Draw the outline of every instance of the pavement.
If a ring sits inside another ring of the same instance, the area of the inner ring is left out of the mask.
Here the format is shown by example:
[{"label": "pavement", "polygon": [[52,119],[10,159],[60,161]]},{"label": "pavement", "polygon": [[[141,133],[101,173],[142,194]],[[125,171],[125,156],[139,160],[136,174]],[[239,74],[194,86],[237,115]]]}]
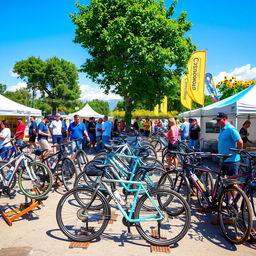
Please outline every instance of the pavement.
[{"label": "pavement", "polygon": [[[142,256],[151,254],[154,255],[160,255],[164,252],[151,252],[150,245],[139,236],[135,227],[132,227],[133,238],[127,238],[127,229],[122,223],[122,218],[119,212],[117,219],[113,224],[109,224],[107,228],[100,238],[90,243],[88,249],[76,248],[70,249],[69,246],[71,242],[60,230],[56,221],[56,207],[59,200],[65,192],[64,188],[60,187],[50,192],[48,199],[44,201],[43,205],[13,222],[13,226],[8,226],[2,217],[0,220],[0,256],[54,256],[59,255],[63,256],[90,255],[104,256],[109,255],[115,256],[118,255],[129,256],[138,255]],[[218,256],[222,255],[229,256],[256,256],[256,243],[247,242],[242,245],[234,245],[228,242],[224,237],[221,231],[220,227],[211,225],[210,221],[216,217],[211,214],[198,213],[196,209],[198,206],[196,198],[192,198],[192,218],[191,227],[185,237],[177,244],[170,246],[170,255],[177,256],[189,255],[206,256]],[[0,211],[7,210],[16,207],[25,200],[23,195],[18,191],[14,200],[4,196],[0,197]],[[112,210],[118,213],[112,203]],[[89,155],[89,160],[93,157]]]}]

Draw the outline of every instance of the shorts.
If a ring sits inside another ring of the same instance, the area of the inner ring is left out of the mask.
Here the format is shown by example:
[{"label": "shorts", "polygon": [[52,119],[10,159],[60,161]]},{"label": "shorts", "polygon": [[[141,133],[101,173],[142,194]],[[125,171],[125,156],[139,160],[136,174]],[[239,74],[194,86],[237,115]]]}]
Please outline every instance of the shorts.
[{"label": "shorts", "polygon": [[90,141],[91,143],[95,143],[96,141],[96,135],[95,134],[89,133],[88,136],[89,134]]},{"label": "shorts", "polygon": [[53,134],[52,139],[53,144],[61,144],[62,142],[62,135],[54,135]]},{"label": "shorts", "polygon": [[44,139],[40,139],[39,142],[40,148],[43,150],[51,150],[51,147],[48,141]]},{"label": "shorts", "polygon": [[239,168],[240,164],[240,162],[224,162],[223,167],[222,165],[223,174],[229,176],[233,176],[238,175]]},{"label": "shorts", "polygon": [[168,145],[168,149],[173,151],[177,151],[177,142],[173,143],[173,144],[169,142]]},{"label": "shorts", "polygon": [[78,140],[74,141],[71,141],[71,146],[72,152],[74,152],[80,149],[82,149],[82,140]]},{"label": "shorts", "polygon": [[33,136],[29,137],[29,142],[35,142],[36,140],[36,136]]}]

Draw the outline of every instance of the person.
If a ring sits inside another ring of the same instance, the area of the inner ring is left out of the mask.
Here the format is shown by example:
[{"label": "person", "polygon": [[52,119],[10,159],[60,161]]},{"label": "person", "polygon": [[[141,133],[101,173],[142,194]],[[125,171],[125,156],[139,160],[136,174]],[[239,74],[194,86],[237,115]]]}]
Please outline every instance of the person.
[{"label": "person", "polygon": [[11,136],[11,131],[9,127],[9,124],[7,120],[3,120],[1,123],[0,140],[0,157],[4,160],[8,158],[9,151],[11,148],[11,143],[6,143],[10,140]]},{"label": "person", "polygon": [[103,120],[104,122],[102,126],[102,143],[104,144],[108,144],[109,142],[109,140],[111,136],[112,124],[109,122],[108,117],[109,116],[104,116]]},{"label": "person", "polygon": [[66,142],[67,140],[67,126],[66,119],[61,118],[62,124],[62,140]]},{"label": "person", "polygon": [[248,147],[252,145],[252,141],[250,141],[248,137],[249,135],[248,131],[246,130],[250,127],[251,123],[248,119],[247,121],[244,122],[243,126],[240,130],[239,133],[243,141],[243,147],[245,150],[247,146]]},{"label": "person", "polygon": [[149,137],[151,128],[151,124],[149,119],[148,116],[145,120],[144,125],[143,123],[144,132],[146,137]]},{"label": "person", "polygon": [[142,119],[143,118],[139,118],[138,124],[139,128],[139,131],[141,135],[144,135],[144,123]]},{"label": "person", "polygon": [[135,133],[136,134],[138,135],[139,131],[139,126],[138,121],[139,123],[139,117],[136,117],[135,122],[134,120],[133,126],[132,126]]},{"label": "person", "polygon": [[193,119],[192,122],[192,126],[190,127],[189,136],[189,145],[191,149],[192,147],[196,149],[198,149],[198,148],[200,144],[200,133],[201,129],[199,125],[198,124],[197,119]]},{"label": "person", "polygon": [[121,132],[122,134],[125,130],[125,122],[122,120],[121,120],[118,127],[119,127],[120,134]]},{"label": "person", "polygon": [[88,132],[90,139],[89,148],[91,147],[93,149],[95,148],[96,138],[96,126],[95,119],[96,118],[93,117],[89,118],[88,131]]},{"label": "person", "polygon": [[16,140],[17,145],[18,144],[22,144],[23,142],[24,137],[25,133],[25,127],[26,129],[25,125],[22,120],[22,117],[18,117],[17,119],[18,123],[18,125],[15,132],[14,136]]},{"label": "person", "polygon": [[239,133],[234,126],[229,123],[228,117],[225,113],[221,112],[219,112],[217,116],[213,120],[217,120],[217,124],[220,128],[220,133],[218,139],[218,152],[221,154],[232,154],[232,156],[225,160],[223,167],[224,173],[225,175],[230,176],[237,175],[239,167],[240,155],[229,149],[231,148],[235,148],[242,149],[243,147],[243,142]]},{"label": "person", "polygon": [[102,149],[101,145],[102,135],[103,130],[102,132],[102,125],[103,119],[101,118],[99,118],[97,123],[96,126],[96,151],[98,152]]},{"label": "person", "polygon": [[[89,143],[90,141],[90,139],[86,129],[85,124],[80,122],[80,117],[79,115],[75,115],[74,118],[74,122],[73,122],[69,125],[68,132],[68,138],[70,138],[72,151],[72,155],[71,157],[73,161],[75,157],[75,151],[78,149],[82,149],[82,139],[84,135]],[[76,139],[80,139],[81,137],[81,141]]]},{"label": "person", "polygon": [[39,123],[38,128],[38,141],[41,149],[46,150],[44,154],[45,159],[49,155],[51,151],[51,147],[48,141],[48,138],[52,137],[48,129],[48,126],[47,126],[50,122],[50,121],[49,117],[45,116],[41,122]]},{"label": "person", "polygon": [[190,124],[188,121],[187,123],[187,119],[183,117],[182,120],[182,124],[180,128],[180,136],[182,141],[184,141],[188,140],[189,136]]},{"label": "person", "polygon": [[59,113],[56,113],[55,117],[55,121],[54,119],[49,126],[50,132],[52,136],[52,138],[53,146],[57,147],[56,146],[62,143],[62,124],[61,117]]},{"label": "person", "polygon": [[118,128],[119,124],[118,119],[116,119],[114,120],[113,131],[113,137],[118,137],[119,133],[119,126]]},{"label": "person", "polygon": [[[179,133],[178,127],[177,127],[175,119],[172,117],[170,118],[169,119],[169,126],[170,128],[167,134],[168,148],[168,149],[172,151],[176,151],[177,149],[177,144]],[[172,161],[173,163],[173,165],[176,169],[178,166],[178,161],[176,157],[171,157],[169,154],[168,157],[167,161],[168,165],[167,169],[170,169],[171,163]]]},{"label": "person", "polygon": [[37,133],[37,125],[35,120],[35,116],[31,116],[30,118],[29,133],[29,140],[30,148],[30,152],[32,152],[33,148],[36,148],[36,142],[35,144]]}]

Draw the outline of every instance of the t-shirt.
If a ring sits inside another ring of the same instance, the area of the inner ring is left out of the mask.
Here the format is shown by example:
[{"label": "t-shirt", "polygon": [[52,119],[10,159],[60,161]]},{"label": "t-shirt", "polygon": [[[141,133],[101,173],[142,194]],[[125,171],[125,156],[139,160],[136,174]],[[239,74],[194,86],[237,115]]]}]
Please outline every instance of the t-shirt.
[{"label": "t-shirt", "polygon": [[143,125],[144,129],[145,130],[149,131],[151,126],[151,125],[150,121],[145,121]]},{"label": "t-shirt", "polygon": [[16,134],[21,134],[15,138],[17,139],[21,139],[21,141],[24,137],[25,128],[26,128],[24,123],[21,121],[18,125],[16,129],[15,135]]},{"label": "t-shirt", "polygon": [[97,122],[96,127],[96,136],[101,136],[102,134],[102,132],[97,131],[97,129],[102,129],[102,124],[98,123]]},{"label": "t-shirt", "polygon": [[49,127],[52,128],[52,134],[55,135],[62,135],[62,121],[60,120],[55,120],[53,121],[52,121]]},{"label": "t-shirt", "polygon": [[104,130],[102,134],[104,136],[111,136],[112,125],[107,119],[107,121],[103,123],[102,128],[102,130]]},{"label": "t-shirt", "polygon": [[139,126],[137,121],[136,120],[133,124],[133,128],[136,130],[139,130]]},{"label": "t-shirt", "polygon": [[170,129],[167,134],[168,139],[170,137],[172,136],[170,135],[175,136],[169,140],[170,144],[174,144],[178,141],[179,131],[180,130],[176,129],[175,128],[174,135],[172,135],[172,130]]},{"label": "t-shirt", "polygon": [[193,140],[198,140],[199,138],[199,134],[201,130],[199,126],[194,126],[193,124],[190,128],[190,139]]},{"label": "t-shirt", "polygon": [[69,125],[68,131],[70,132],[70,140],[72,140],[80,138],[84,136],[85,136],[84,131],[87,131],[84,123],[80,123],[76,124],[77,123],[73,122]]},{"label": "t-shirt", "polygon": [[185,140],[186,138],[187,136],[188,138],[190,127],[190,123],[186,122],[183,122],[183,123],[180,128],[181,132],[181,140]]},{"label": "t-shirt", "polygon": [[[248,135],[247,129],[243,127],[242,127],[239,132],[240,135]],[[247,138],[249,137],[242,137],[243,143],[247,143],[249,139]]]},{"label": "t-shirt", "polygon": [[[4,137],[5,138],[4,140],[0,139],[0,148],[2,147],[2,143],[3,144],[10,140],[11,136],[11,132],[9,128],[5,128],[0,132],[0,136]],[[11,146],[11,143],[8,143],[3,146],[3,147],[7,147]]]},{"label": "t-shirt", "polygon": [[224,161],[227,162],[236,162],[240,160],[240,155],[235,153],[234,151],[231,151],[228,149],[233,148],[237,148],[237,141],[242,139],[241,138],[240,135],[234,126],[229,123],[228,123],[222,128],[220,128],[220,133],[218,139],[218,152],[221,154],[232,154],[232,156]]},{"label": "t-shirt", "polygon": [[[48,128],[45,123],[41,121],[38,126],[38,132],[41,131],[44,133],[49,134],[49,132]],[[48,140],[48,136],[45,136],[38,133],[38,140],[42,139],[47,140]]]},{"label": "t-shirt", "polygon": [[37,133],[37,125],[35,121],[33,123],[32,121],[29,127],[29,137],[34,137],[37,135],[33,133],[34,128]]},{"label": "t-shirt", "polygon": [[96,134],[95,128],[96,126],[97,125],[93,122],[89,122],[88,127],[88,132],[92,134]]}]

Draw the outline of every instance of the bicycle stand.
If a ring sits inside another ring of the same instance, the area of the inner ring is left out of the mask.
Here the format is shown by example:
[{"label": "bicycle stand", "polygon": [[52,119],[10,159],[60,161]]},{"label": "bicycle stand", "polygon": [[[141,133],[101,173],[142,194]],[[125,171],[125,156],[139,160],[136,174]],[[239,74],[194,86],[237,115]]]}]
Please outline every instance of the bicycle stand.
[{"label": "bicycle stand", "polygon": [[1,212],[2,216],[6,222],[9,226],[12,226],[13,222],[14,221],[20,217],[31,211],[35,208],[40,206],[40,205],[44,203],[42,201],[47,199],[49,197],[47,196],[32,199],[30,200],[32,201],[28,202],[27,196],[25,196],[25,203],[19,204],[21,205],[13,210],[6,212]]}]

